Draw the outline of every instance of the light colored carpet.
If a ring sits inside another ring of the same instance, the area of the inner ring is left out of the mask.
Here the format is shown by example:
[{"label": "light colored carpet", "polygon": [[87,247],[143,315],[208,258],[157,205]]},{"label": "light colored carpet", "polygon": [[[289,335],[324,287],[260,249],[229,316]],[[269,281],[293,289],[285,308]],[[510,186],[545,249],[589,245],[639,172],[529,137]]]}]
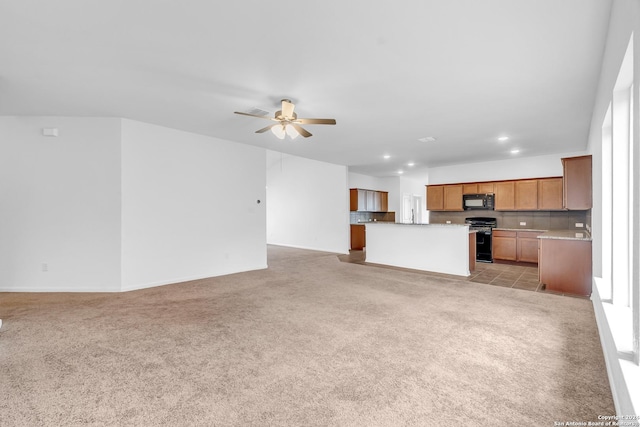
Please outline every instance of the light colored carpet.
[{"label": "light colored carpet", "polygon": [[0,316],[5,320],[0,335],[0,426],[88,425],[345,426],[450,425],[483,426],[550,426],[555,421],[586,421],[615,413],[591,304],[588,300],[530,292],[382,268],[340,262],[334,254],[270,246],[269,269],[119,294],[0,294]]}]

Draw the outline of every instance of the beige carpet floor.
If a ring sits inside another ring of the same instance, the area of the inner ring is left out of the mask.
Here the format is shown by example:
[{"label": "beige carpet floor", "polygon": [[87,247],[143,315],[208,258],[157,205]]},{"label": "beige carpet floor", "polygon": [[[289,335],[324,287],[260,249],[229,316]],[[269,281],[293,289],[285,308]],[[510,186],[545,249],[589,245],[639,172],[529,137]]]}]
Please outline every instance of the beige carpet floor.
[{"label": "beige carpet floor", "polygon": [[5,321],[0,332],[0,426],[134,425],[297,426],[444,426],[551,426],[557,422],[597,420],[597,415],[612,415],[614,410],[591,304],[588,300],[499,287],[396,270],[340,262],[335,254],[270,246],[269,269],[118,294],[52,294],[0,293],[0,316]]}]

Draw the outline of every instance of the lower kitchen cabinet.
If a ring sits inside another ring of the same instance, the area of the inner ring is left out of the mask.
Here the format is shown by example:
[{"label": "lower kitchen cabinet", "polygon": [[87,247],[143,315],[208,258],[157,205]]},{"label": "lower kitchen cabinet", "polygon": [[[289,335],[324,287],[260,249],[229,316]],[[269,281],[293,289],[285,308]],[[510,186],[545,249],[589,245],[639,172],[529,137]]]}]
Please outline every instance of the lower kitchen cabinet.
[{"label": "lower kitchen cabinet", "polygon": [[492,253],[493,259],[515,261],[517,260],[517,231],[504,231],[500,230],[498,231],[494,230],[492,234]]},{"label": "lower kitchen cabinet", "polygon": [[517,231],[517,261],[522,262],[539,263],[538,254],[538,236],[543,233],[532,231]]},{"label": "lower kitchen cabinet", "polygon": [[538,263],[538,236],[543,232],[531,231],[494,230],[492,234],[493,254],[493,259],[498,260],[514,261],[523,262]]},{"label": "lower kitchen cabinet", "polygon": [[359,225],[351,224],[350,226],[351,242],[350,249],[355,250],[361,250],[365,247],[366,243],[365,238],[365,225]]},{"label": "lower kitchen cabinet", "polygon": [[571,240],[542,238],[540,242],[540,255],[539,270],[540,280],[547,290],[583,296],[591,296],[592,266],[592,242],[585,240]]}]

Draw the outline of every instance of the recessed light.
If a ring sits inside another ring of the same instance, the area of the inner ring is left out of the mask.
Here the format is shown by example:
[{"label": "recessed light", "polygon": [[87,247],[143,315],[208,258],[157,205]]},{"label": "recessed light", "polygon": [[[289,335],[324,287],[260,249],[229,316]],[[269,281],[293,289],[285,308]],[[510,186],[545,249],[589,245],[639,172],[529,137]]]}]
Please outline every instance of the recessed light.
[{"label": "recessed light", "polygon": [[414,162],[410,162],[406,164],[408,165],[406,166],[412,167],[416,164]]},{"label": "recessed light", "polygon": [[403,172],[404,171],[400,170],[396,173],[401,174],[403,174]]},{"label": "recessed light", "polygon": [[512,154],[516,154],[520,152],[520,150],[518,149],[514,149],[509,152]]},{"label": "recessed light", "polygon": [[436,138],[431,136],[426,136],[428,137],[419,138],[418,141],[423,142],[432,142],[436,141]]},{"label": "recessed light", "polygon": [[509,137],[507,136],[501,136],[503,137],[499,137],[498,140],[502,142],[503,141],[505,141],[509,139]]},{"label": "recessed light", "polygon": [[390,157],[390,155],[386,154],[382,157],[385,159],[389,159]]}]

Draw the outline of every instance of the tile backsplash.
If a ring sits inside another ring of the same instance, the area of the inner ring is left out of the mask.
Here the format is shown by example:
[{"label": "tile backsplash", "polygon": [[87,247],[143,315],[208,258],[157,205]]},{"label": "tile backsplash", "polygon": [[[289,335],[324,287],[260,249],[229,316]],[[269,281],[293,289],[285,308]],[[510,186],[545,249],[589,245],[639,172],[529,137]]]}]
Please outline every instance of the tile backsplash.
[{"label": "tile backsplash", "polygon": [[[451,222],[453,224],[464,224],[467,217],[493,217],[497,219],[497,228],[552,230],[584,228],[587,226],[591,227],[591,211],[520,211],[516,212],[486,211],[443,212],[431,211],[429,222],[434,224]],[[582,227],[576,227],[576,223],[582,224]]]},{"label": "tile backsplash", "polygon": [[350,223],[354,224],[356,223],[367,222],[375,220],[378,221],[382,221],[395,222],[395,212],[376,212],[354,211],[350,211]]}]

